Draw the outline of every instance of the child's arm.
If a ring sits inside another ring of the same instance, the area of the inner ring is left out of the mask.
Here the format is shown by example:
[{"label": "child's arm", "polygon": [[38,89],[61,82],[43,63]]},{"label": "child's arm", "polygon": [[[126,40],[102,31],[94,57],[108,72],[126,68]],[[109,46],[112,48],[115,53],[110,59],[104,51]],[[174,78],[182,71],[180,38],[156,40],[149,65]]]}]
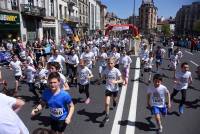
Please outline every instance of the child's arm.
[{"label": "child's arm", "polygon": [[71,102],[68,107],[69,107],[69,113],[66,119],[65,118],[65,123],[68,124],[71,122],[71,119],[74,112],[75,107],[74,106],[73,102]]},{"label": "child's arm", "polygon": [[150,102],[150,93],[148,93],[147,96],[147,107],[150,108],[151,107]]},{"label": "child's arm", "polygon": [[167,104],[168,108],[171,108],[171,99],[169,91],[167,89],[166,95],[167,99],[167,103],[168,105]]}]

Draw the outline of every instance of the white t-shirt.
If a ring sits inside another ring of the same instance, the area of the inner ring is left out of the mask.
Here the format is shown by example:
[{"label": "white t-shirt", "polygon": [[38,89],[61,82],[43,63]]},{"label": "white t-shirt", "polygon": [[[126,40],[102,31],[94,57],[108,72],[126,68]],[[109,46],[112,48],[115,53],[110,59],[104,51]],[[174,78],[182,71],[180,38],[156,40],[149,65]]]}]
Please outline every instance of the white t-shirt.
[{"label": "white t-shirt", "polygon": [[107,53],[103,52],[105,53],[101,53],[99,57],[100,57],[99,60],[99,65],[102,66],[106,66],[107,64],[106,59],[108,58]]},{"label": "white t-shirt", "polygon": [[165,107],[166,106],[165,101],[165,97],[166,93],[167,93],[169,92],[167,88],[163,85],[160,85],[160,86],[156,88],[154,87],[150,87],[147,89],[147,93],[150,94],[151,104],[151,106],[161,107]]},{"label": "white t-shirt", "polygon": [[144,68],[149,69],[147,68],[152,68],[153,64],[153,57],[149,58],[147,58],[143,61],[145,61]]},{"label": "white t-shirt", "polygon": [[35,68],[31,67],[33,66],[28,66],[25,70],[26,79],[27,83],[33,83],[35,79],[33,78],[35,78],[35,74],[36,72]]},{"label": "white t-shirt", "polygon": [[55,58],[55,56],[51,56],[48,61],[49,62],[58,62],[60,65],[62,70],[63,68],[62,63],[65,62],[65,58],[61,55],[57,55]]},{"label": "white t-shirt", "polygon": [[75,65],[79,63],[79,59],[77,55],[75,54],[73,55],[66,55],[67,62],[70,64],[71,64]]},{"label": "white t-shirt", "polygon": [[33,65],[33,60],[29,55],[27,58],[28,63],[32,65]]},{"label": "white t-shirt", "polygon": [[88,78],[91,74],[92,76],[92,74],[91,70],[87,67],[85,66],[83,69],[81,68],[78,69],[79,78],[79,82],[81,85],[85,85],[89,83],[89,79]]},{"label": "white t-shirt", "polygon": [[41,83],[47,83],[47,80],[43,78],[46,78],[48,73],[48,70],[44,68],[40,70],[38,70],[37,75],[39,78]]},{"label": "white t-shirt", "polygon": [[85,52],[81,54],[80,59],[81,59],[85,60],[87,65],[91,65],[93,60],[94,60],[95,56],[93,52],[85,53]]},{"label": "white t-shirt", "polygon": [[99,53],[99,50],[96,46],[92,48],[92,51],[96,57]]},{"label": "white t-shirt", "polygon": [[12,97],[7,96],[1,93],[0,94],[0,108],[1,106],[0,115],[0,134],[29,134],[29,132],[27,128],[17,114],[13,111],[12,106],[16,103],[16,99]]},{"label": "white t-shirt", "polygon": [[178,55],[173,55],[173,53],[170,57],[171,67],[175,67],[175,69],[178,61]]},{"label": "white t-shirt", "polygon": [[149,51],[147,49],[145,50],[142,49],[140,53],[140,59],[142,60],[146,59],[149,55]]},{"label": "white t-shirt", "polygon": [[125,68],[130,67],[130,65],[132,62],[131,58],[129,57],[131,56],[126,55],[122,57],[121,56],[120,62],[123,66]]},{"label": "white t-shirt", "polygon": [[11,61],[10,64],[14,72],[14,75],[17,76],[21,76],[22,74],[21,66],[21,62],[19,61],[13,62],[15,61]]},{"label": "white t-shirt", "polygon": [[121,76],[121,73],[118,69],[114,67],[114,68],[111,69],[111,70],[108,68],[107,67],[103,73],[104,76],[106,76],[106,90],[108,90],[112,92],[118,91],[119,89],[119,88],[118,84],[114,84],[110,81],[114,80],[118,80]]},{"label": "white t-shirt", "polygon": [[185,91],[188,87],[189,78],[191,77],[192,80],[191,72],[190,71],[186,71],[185,73],[181,71],[179,72],[177,72],[175,78],[176,76],[177,82],[175,85],[175,89],[177,90],[181,90],[185,89]]},{"label": "white t-shirt", "polygon": [[64,84],[68,82],[68,81],[65,76],[61,73],[59,73],[61,81],[60,80],[60,85],[61,89],[64,89]]},{"label": "white t-shirt", "polygon": [[110,57],[111,57],[115,58],[116,62],[116,64],[119,64],[120,57],[120,53],[116,52],[111,52],[109,56]]},{"label": "white t-shirt", "polygon": [[169,48],[173,49],[174,45],[174,42],[172,41],[170,41],[168,45],[169,45]]}]

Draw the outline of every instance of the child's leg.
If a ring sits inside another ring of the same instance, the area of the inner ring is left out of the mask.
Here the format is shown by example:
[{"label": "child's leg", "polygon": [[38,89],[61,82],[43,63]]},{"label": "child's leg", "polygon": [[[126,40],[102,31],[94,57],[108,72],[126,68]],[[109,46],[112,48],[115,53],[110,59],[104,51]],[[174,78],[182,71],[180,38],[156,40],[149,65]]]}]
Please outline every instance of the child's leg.
[{"label": "child's leg", "polygon": [[155,117],[156,122],[160,130],[161,129],[162,129],[161,119],[160,114],[156,114]]}]

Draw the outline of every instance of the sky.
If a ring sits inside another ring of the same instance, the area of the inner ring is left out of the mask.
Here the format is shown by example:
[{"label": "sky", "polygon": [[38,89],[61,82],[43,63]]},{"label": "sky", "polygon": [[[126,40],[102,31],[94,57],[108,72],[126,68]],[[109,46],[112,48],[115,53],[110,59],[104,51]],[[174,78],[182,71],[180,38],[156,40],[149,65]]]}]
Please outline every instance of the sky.
[{"label": "sky", "polygon": [[[154,0],[155,5],[158,9],[158,17],[164,16],[162,17],[167,18],[171,17],[170,16],[174,17],[176,16],[176,12],[184,5],[190,4],[195,1],[200,1],[200,0]],[[134,0],[102,0],[100,1],[108,7],[108,11],[113,12],[120,18],[127,18],[132,15],[133,15]],[[135,14],[138,15],[139,13],[139,8],[142,2],[142,0],[135,0],[136,4],[135,5]]]}]

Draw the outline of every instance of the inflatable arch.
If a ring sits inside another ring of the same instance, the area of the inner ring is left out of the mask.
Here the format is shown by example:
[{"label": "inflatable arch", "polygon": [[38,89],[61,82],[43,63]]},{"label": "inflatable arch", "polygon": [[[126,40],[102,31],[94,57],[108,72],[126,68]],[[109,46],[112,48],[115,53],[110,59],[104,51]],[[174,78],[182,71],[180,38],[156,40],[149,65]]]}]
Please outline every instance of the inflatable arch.
[{"label": "inflatable arch", "polygon": [[138,36],[139,32],[137,27],[135,25],[131,24],[110,24],[112,25],[107,25],[107,27],[105,31],[105,35],[108,36],[110,31],[119,31],[128,30],[132,30],[133,35],[134,37]]}]

